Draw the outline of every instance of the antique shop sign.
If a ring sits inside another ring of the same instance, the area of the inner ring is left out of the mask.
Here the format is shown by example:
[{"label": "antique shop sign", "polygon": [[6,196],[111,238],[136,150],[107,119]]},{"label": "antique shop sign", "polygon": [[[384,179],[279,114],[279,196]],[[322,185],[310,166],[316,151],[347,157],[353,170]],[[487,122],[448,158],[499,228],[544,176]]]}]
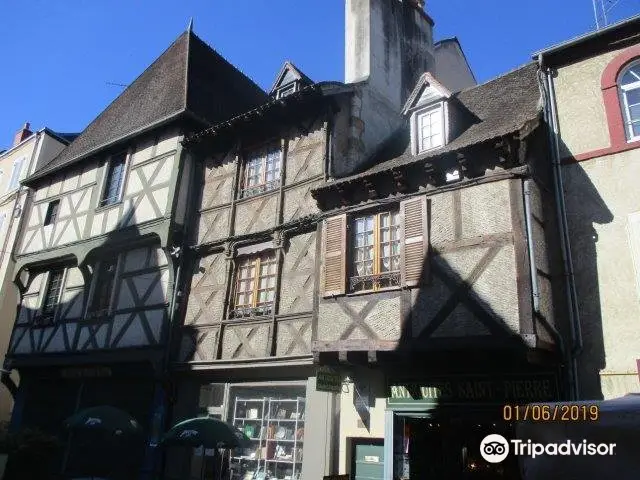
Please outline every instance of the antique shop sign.
[{"label": "antique shop sign", "polygon": [[338,393],[342,392],[341,391],[342,385],[342,381],[341,376],[339,372],[331,368],[327,367],[322,367],[318,369],[316,377],[316,390],[319,391]]},{"label": "antique shop sign", "polygon": [[510,375],[458,375],[438,377],[431,377],[427,380],[421,381],[397,381],[390,383],[388,391],[388,406],[396,408],[404,408],[433,406],[439,404],[467,404],[471,403],[488,404],[502,404],[506,402],[520,403],[556,400],[558,392],[555,376],[551,374],[537,374]]}]

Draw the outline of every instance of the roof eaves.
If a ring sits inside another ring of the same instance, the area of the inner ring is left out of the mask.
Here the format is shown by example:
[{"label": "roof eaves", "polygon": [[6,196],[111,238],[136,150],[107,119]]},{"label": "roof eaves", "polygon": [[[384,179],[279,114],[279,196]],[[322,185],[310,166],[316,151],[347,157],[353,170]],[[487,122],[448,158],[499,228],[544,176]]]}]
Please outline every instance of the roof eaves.
[{"label": "roof eaves", "polygon": [[338,82],[321,82],[311,84],[292,94],[286,97],[277,99],[272,97],[266,102],[254,108],[227,120],[218,123],[187,138],[183,142],[184,146],[194,145],[206,137],[214,135],[223,128],[231,126],[241,120],[247,119],[257,115],[279,104],[292,104],[296,100],[304,96],[311,91],[317,90],[326,96],[331,96],[352,91],[353,87],[349,85]]},{"label": "roof eaves", "polygon": [[602,29],[586,33],[573,38],[550,46],[544,49],[537,51],[532,54],[532,59],[537,59],[543,56],[558,52],[570,47],[577,46],[579,44],[611,32],[636,22],[640,23],[640,15],[635,15],[635,16],[625,19]]},{"label": "roof eaves", "polygon": [[183,108],[158,120],[150,124],[128,133],[122,136],[104,143],[90,150],[71,158],[66,162],[51,169],[47,169],[48,165],[55,160],[56,157],[33,174],[21,182],[26,185],[45,177],[60,170],[68,167],[88,157],[96,154],[112,145],[122,142],[140,134],[158,127],[177,118],[187,111]]}]

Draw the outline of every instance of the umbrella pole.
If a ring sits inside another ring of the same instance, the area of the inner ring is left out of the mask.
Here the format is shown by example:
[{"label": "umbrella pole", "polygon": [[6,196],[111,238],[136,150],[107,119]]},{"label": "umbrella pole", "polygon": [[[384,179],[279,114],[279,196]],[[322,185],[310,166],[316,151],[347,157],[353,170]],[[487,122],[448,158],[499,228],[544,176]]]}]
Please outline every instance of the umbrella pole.
[{"label": "umbrella pole", "polygon": [[204,480],[205,469],[206,463],[206,450],[203,444],[202,449],[202,455],[201,468],[201,472],[200,479],[203,480]]}]

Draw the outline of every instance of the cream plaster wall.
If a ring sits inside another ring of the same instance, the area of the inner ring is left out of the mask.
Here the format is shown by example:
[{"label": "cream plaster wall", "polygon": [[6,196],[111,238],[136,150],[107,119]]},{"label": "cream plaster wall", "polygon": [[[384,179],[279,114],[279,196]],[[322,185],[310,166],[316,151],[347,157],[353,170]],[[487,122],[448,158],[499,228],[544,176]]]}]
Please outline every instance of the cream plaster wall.
[{"label": "cream plaster wall", "polygon": [[605,398],[615,397],[631,391],[640,392],[635,358],[640,358],[640,285],[637,280],[640,269],[640,255],[632,250],[632,244],[640,245],[640,229],[630,223],[631,215],[640,213],[640,190],[637,186],[637,180],[640,176],[640,149],[569,165],[564,168],[564,176],[567,211],[578,294],[578,299],[585,339],[585,345],[583,369],[600,369],[600,383]]},{"label": "cream plaster wall", "polygon": [[363,390],[369,389],[368,396],[370,407],[370,429],[365,428],[354,405],[355,384],[349,379],[343,383],[343,388],[339,398],[340,413],[339,424],[339,440],[338,463],[339,474],[345,474],[350,473],[351,461],[350,443],[349,438],[365,438],[384,439],[386,402],[384,378],[379,372],[364,370],[355,373],[352,378],[357,378],[358,386],[363,385]]},{"label": "cream plaster wall", "polygon": [[561,139],[561,157],[574,156],[591,151],[609,147],[610,139],[601,86],[601,77],[606,67],[614,57],[618,55],[621,50],[617,50],[587,59],[560,68],[554,81]]}]

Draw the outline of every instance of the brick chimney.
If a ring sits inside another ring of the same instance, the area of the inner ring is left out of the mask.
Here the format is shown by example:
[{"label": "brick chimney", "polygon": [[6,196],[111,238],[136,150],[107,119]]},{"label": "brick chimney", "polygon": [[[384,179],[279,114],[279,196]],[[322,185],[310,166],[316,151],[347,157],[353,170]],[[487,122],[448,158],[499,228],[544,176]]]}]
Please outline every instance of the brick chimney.
[{"label": "brick chimney", "polygon": [[33,132],[29,130],[30,126],[30,123],[26,122],[21,129],[17,131],[14,137],[13,146],[16,146],[30,136]]}]

